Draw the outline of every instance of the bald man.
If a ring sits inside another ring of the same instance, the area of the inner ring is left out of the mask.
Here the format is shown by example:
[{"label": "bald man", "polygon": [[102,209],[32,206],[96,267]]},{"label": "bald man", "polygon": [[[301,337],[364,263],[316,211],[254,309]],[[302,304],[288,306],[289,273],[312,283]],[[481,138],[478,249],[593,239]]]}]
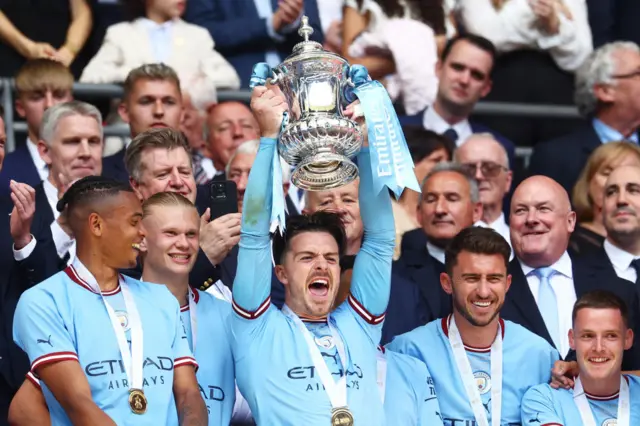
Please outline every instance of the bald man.
[{"label": "bald man", "polygon": [[499,142],[489,133],[474,134],[457,149],[454,154],[454,161],[462,165],[466,171],[477,179],[480,198],[483,208],[483,213],[481,221],[477,222],[477,226],[489,227],[497,231],[508,241],[510,233],[503,211],[504,199],[510,190],[513,176],[509,166],[509,161],[507,153],[503,145]]},{"label": "bald man", "polygon": [[511,203],[510,222],[511,241],[515,257],[510,263],[509,272],[512,276],[512,284],[507,295],[502,313],[503,318],[520,324],[547,340],[565,357],[570,353],[568,332],[572,324],[572,308],[577,299],[590,290],[607,289],[627,298],[634,298],[619,280],[603,281],[589,273],[583,259],[572,259],[567,252],[569,238],[574,229],[576,218],[571,208],[568,194],[557,182],[545,176],[532,176],[521,183],[514,192]]}]

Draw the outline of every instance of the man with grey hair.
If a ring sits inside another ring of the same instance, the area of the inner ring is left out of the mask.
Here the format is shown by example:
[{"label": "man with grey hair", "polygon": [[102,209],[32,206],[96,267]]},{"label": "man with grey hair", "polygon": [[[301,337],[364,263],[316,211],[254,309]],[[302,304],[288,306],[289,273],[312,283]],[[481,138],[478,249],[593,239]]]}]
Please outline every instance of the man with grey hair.
[{"label": "man with grey hair", "polygon": [[454,152],[454,160],[462,166],[470,176],[474,176],[478,183],[479,194],[483,209],[481,221],[477,222],[476,226],[491,227],[502,235],[505,240],[510,241],[509,230],[503,211],[504,200],[510,189],[512,181],[512,172],[509,167],[509,162],[507,153],[503,146],[489,133],[475,133]]},{"label": "man with grey hair", "polygon": [[394,263],[390,300],[383,331],[382,344],[390,341],[394,336],[410,331],[435,319],[445,317],[452,312],[451,298],[442,290],[439,277],[444,271],[445,246],[463,229],[472,226],[481,219],[483,210],[477,183],[473,177],[469,175],[464,167],[454,163],[444,162],[436,165],[422,183],[422,191],[418,214],[422,228],[408,232],[404,235],[402,243],[402,256]]},{"label": "man with grey hair", "polygon": [[603,46],[593,52],[576,73],[575,92],[575,100],[581,114],[586,118],[587,122],[573,133],[558,139],[539,144],[535,147],[529,170],[532,175],[539,174],[547,176],[557,181],[567,192],[571,192],[576,181],[589,156],[600,144],[612,141],[627,140],[638,143],[638,130],[640,126],[640,49],[636,44],[628,42],[615,42]]},{"label": "man with grey hair", "polygon": [[[71,262],[75,254],[75,242],[67,231],[64,223],[59,222],[60,213],[56,209],[57,203],[71,183],[86,176],[97,176],[102,174],[103,133],[101,113],[92,105],[78,101],[72,101],[53,106],[45,111],[40,129],[38,147],[39,154],[48,166],[49,170],[48,178],[35,188],[35,200],[37,208],[33,221],[34,225],[43,224],[42,231],[49,231],[55,244],[58,256],[62,259],[68,255]],[[36,238],[29,244],[34,244],[39,237],[37,232],[33,232]],[[30,245],[24,248],[28,253]]]}]

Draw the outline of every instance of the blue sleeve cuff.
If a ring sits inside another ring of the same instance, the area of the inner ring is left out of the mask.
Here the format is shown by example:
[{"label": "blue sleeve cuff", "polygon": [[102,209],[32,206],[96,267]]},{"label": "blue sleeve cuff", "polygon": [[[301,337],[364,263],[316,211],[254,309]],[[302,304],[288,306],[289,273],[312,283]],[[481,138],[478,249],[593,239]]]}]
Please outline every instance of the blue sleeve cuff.
[{"label": "blue sleeve cuff", "polygon": [[260,144],[270,145],[274,145],[277,144],[277,139],[273,138],[261,137],[260,140]]}]

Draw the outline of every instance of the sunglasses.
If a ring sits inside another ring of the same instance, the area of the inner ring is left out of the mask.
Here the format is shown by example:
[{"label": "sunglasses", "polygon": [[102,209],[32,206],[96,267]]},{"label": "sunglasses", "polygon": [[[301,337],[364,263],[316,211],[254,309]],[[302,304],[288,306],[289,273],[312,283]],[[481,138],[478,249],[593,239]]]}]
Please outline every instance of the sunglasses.
[{"label": "sunglasses", "polygon": [[474,163],[466,163],[461,165],[464,170],[467,174],[471,176],[475,176],[479,167],[480,170],[483,176],[487,178],[491,178],[495,177],[499,175],[501,171],[509,171],[506,167],[494,162],[481,162],[480,164]]}]

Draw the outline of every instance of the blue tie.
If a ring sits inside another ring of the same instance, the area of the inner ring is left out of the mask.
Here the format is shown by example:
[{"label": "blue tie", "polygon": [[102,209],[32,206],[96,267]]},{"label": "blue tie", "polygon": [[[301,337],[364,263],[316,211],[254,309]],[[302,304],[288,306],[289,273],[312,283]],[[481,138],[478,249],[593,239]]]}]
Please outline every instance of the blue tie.
[{"label": "blue tie", "polygon": [[551,285],[550,277],[554,275],[556,271],[550,267],[542,267],[534,270],[534,274],[539,278],[538,307],[556,349],[560,350],[560,339],[558,311],[557,299],[554,291]]},{"label": "blue tie", "polygon": [[456,130],[452,128],[449,128],[442,134],[453,142],[456,143],[459,137],[459,136]]}]

